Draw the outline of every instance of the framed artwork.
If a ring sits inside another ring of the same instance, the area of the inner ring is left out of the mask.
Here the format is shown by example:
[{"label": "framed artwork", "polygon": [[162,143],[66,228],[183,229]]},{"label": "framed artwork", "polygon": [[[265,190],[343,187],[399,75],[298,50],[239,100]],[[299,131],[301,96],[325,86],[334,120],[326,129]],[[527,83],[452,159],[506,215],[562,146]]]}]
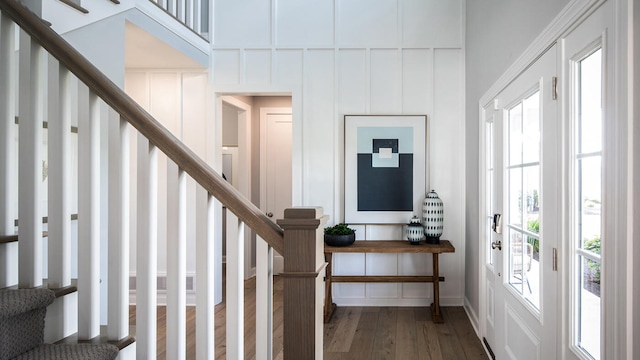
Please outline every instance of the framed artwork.
[{"label": "framed artwork", "polygon": [[426,187],[426,115],[345,115],[345,222],[360,224],[406,224],[414,214],[420,216]]}]

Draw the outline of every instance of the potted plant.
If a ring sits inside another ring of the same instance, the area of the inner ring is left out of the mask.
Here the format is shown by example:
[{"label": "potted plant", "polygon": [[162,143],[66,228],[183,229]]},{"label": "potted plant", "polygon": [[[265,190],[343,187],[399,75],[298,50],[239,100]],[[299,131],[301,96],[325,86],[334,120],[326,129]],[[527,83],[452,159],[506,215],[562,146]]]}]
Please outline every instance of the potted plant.
[{"label": "potted plant", "polygon": [[332,226],[324,228],[324,239],[325,243],[329,246],[347,246],[353,244],[355,240],[355,229],[349,228],[347,224],[343,223],[339,223],[339,224]]}]

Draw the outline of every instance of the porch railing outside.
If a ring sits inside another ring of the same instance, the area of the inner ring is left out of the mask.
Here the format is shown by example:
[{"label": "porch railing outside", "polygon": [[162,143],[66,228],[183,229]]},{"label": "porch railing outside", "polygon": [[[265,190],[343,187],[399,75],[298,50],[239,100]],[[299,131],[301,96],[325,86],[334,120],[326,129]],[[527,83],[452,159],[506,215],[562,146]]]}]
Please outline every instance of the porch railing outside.
[{"label": "porch railing outside", "polygon": [[[214,214],[221,202],[233,215],[227,217],[228,224],[237,226],[237,239],[227,240],[227,359],[242,359],[244,354],[243,249],[245,223],[261,237],[257,258],[257,298],[264,299],[256,309],[256,355],[258,359],[270,359],[272,346],[272,257],[273,249],[284,255],[284,359],[322,359],[322,277],[324,261],[322,254],[322,226],[327,221],[320,208],[287,209],[277,226],[217,173],[17,0],[2,0],[0,6],[0,180],[0,235],[18,234],[18,244],[0,244],[0,287],[16,285],[22,288],[43,286],[42,215],[48,212],[48,287],[63,287],[72,284],[72,265],[77,264],[77,300],[61,298],[62,303],[49,308],[48,341],[55,341],[76,332],[79,339],[93,339],[101,333],[100,310],[108,305],[108,339],[120,340],[129,336],[129,257],[131,218],[136,219],[136,343],[121,353],[121,358],[156,359],[157,256],[157,226],[167,226],[167,358],[184,359],[186,355],[185,302],[187,212],[196,212],[196,339],[198,360],[214,358],[214,236],[216,232]],[[167,157],[167,224],[158,224],[158,155],[162,151]],[[73,117],[77,120],[78,186],[72,186],[71,127]],[[134,153],[137,163],[137,213],[130,213],[130,160]],[[100,302],[100,261],[108,262],[108,302]],[[70,199],[77,197],[77,260],[72,255],[73,236],[71,222],[72,204]],[[186,181],[190,178],[198,184],[195,209],[187,209]],[[48,143],[48,199],[42,193],[44,139]],[[108,138],[108,163],[101,163],[101,141]],[[108,228],[108,252],[101,251],[101,231]],[[107,223],[101,222],[104,197],[107,201]],[[108,197],[101,196],[101,181],[108,181]],[[137,149],[129,149],[131,136],[137,136]],[[108,124],[108,135],[100,135],[102,122]],[[17,189],[18,215],[13,211]],[[43,123],[47,124],[47,135],[43,136]],[[43,211],[40,205],[46,201],[47,209]],[[19,44],[14,43],[18,31]]]}]

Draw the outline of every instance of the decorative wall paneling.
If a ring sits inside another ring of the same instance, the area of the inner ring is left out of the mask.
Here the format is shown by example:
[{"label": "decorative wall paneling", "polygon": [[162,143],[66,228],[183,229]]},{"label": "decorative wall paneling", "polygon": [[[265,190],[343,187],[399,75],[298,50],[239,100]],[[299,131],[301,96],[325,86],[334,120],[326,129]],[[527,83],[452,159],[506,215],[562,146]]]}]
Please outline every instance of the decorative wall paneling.
[{"label": "decorative wall paneling", "polygon": [[[294,129],[300,129],[300,144],[294,139],[294,153],[301,155],[302,165],[294,177],[301,176],[301,194],[301,205],[322,206],[334,222],[341,221],[344,194],[343,183],[344,114],[428,114],[428,186],[425,190],[435,189],[445,203],[445,238],[451,240],[457,251],[441,263],[441,270],[446,279],[440,290],[443,304],[463,305],[464,287],[464,133],[462,113],[464,61],[463,54],[463,1],[383,0],[338,0],[332,1],[252,0],[250,7],[228,0],[217,0],[214,11],[216,25],[212,47],[212,81],[214,90],[232,89],[239,93],[256,89],[287,88],[302,99],[299,109],[294,101]],[[334,295],[337,304],[370,305],[428,305],[428,284],[335,284]],[[338,254],[334,257],[336,274],[423,274],[431,268],[429,259],[407,254]],[[357,234],[360,241],[403,237],[403,225],[379,226],[362,224]]]}]

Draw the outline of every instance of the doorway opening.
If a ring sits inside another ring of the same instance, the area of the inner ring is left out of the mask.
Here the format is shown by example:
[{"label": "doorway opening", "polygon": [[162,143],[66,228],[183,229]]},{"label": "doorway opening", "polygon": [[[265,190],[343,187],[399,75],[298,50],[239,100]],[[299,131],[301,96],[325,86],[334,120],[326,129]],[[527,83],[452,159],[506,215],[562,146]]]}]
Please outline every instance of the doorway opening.
[{"label": "doorway opening", "polygon": [[[222,127],[222,171],[228,181],[255,205],[274,221],[280,217],[283,209],[292,205],[292,142],[293,138],[292,125],[292,96],[286,95],[219,94],[219,114]],[[256,275],[256,234],[245,226],[244,247],[245,262],[244,271],[245,280]],[[223,256],[226,255],[226,244],[228,239],[237,238],[237,232],[229,225],[223,227]],[[274,259],[274,274],[282,270],[282,258],[275,254]],[[223,212],[223,224],[227,224],[225,212]],[[276,180],[273,176],[274,172],[278,175]],[[277,126],[267,126],[271,123]]]}]

